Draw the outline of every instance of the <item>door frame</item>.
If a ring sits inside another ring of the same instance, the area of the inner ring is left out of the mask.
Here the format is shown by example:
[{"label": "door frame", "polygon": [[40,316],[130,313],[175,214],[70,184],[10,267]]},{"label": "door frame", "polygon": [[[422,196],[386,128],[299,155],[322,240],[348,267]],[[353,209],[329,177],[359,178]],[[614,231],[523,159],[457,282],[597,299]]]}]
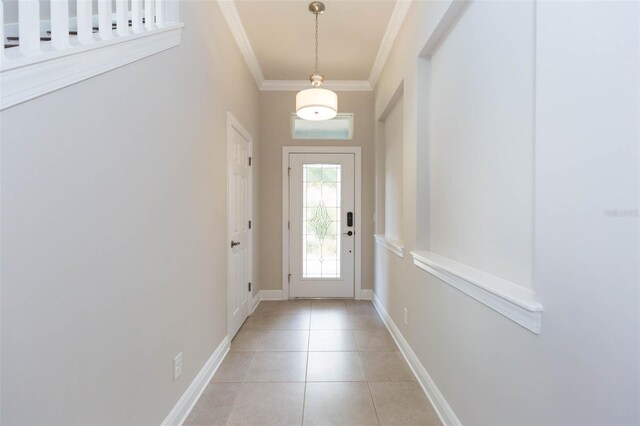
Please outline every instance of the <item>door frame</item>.
[{"label": "door frame", "polygon": [[[249,157],[252,158],[253,144],[253,139],[251,135],[242,125],[230,111],[227,111],[227,141],[226,170],[227,192],[226,197],[227,229],[226,248],[227,260],[226,264],[227,286],[227,335],[232,338],[230,331],[232,308],[232,303],[230,299],[232,283],[230,271],[231,248],[229,243],[231,240],[231,208],[230,195],[231,183],[229,179],[230,174],[232,146],[233,142],[232,133],[234,129],[244,138],[248,141],[249,149]],[[250,220],[253,221],[253,167],[248,167],[248,207]],[[253,283],[253,225],[248,233],[248,246],[249,282]],[[252,284],[251,289],[248,293],[248,315],[250,315],[253,309],[253,295],[254,289]]]},{"label": "door frame", "polygon": [[290,299],[289,282],[290,251],[288,223],[290,219],[289,204],[289,154],[354,154],[354,161],[355,184],[354,189],[355,195],[354,204],[356,217],[355,230],[354,285],[354,297],[357,301],[362,299],[362,285],[361,281],[362,271],[362,237],[361,226],[362,220],[361,216],[362,212],[361,205],[362,193],[361,147],[349,146],[283,146],[282,151],[282,273],[282,300]]}]

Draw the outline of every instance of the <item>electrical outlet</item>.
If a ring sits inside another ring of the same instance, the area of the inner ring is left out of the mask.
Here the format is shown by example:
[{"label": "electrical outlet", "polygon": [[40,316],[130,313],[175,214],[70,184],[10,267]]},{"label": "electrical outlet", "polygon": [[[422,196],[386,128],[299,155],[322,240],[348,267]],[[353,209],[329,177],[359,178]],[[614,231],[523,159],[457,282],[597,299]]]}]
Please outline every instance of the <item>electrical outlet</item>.
[{"label": "electrical outlet", "polygon": [[404,311],[404,318],[403,316],[404,324],[407,325],[408,325],[408,310],[405,306]]},{"label": "electrical outlet", "polygon": [[178,378],[182,373],[183,366],[182,353],[180,353],[174,358],[173,367],[173,379],[174,381],[178,379]]}]

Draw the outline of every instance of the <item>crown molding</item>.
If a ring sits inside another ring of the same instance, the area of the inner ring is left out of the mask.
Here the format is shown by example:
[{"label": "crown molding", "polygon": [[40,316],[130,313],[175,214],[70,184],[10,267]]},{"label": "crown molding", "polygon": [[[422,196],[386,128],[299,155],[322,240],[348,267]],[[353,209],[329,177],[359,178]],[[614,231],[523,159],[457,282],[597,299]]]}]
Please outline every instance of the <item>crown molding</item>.
[{"label": "crown molding", "polygon": [[371,87],[375,87],[392,48],[398,33],[412,3],[412,0],[397,0],[386,30],[381,43],[375,60],[368,80]]},{"label": "crown molding", "polygon": [[[297,91],[311,88],[310,82],[307,80],[264,80],[259,89],[263,91]],[[328,80],[323,83],[323,88],[336,91],[372,91],[373,89],[367,80]]]},{"label": "crown molding", "polygon": [[258,89],[262,86],[264,82],[262,71],[254,52],[239,15],[237,9],[233,0],[219,0],[218,3],[242,55],[243,56],[248,67],[256,82]]},{"label": "crown molding", "polygon": [[[219,6],[243,57],[260,90],[271,91],[301,90],[309,87],[308,80],[265,80],[261,69],[239,15],[234,0],[217,0]],[[375,87],[399,31],[411,5],[412,0],[397,0],[370,73],[368,81],[350,80],[337,80],[325,82],[324,87],[328,89],[339,91],[371,91]]]}]

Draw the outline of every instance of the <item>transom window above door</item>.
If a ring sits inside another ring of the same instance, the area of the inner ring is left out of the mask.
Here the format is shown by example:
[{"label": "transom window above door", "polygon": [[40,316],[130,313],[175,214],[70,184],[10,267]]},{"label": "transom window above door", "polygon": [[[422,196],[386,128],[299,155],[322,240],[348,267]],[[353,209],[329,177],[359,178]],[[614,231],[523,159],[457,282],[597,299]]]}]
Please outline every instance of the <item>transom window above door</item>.
[{"label": "transom window above door", "polygon": [[351,140],[353,137],[353,129],[354,113],[345,113],[339,114],[333,119],[321,121],[312,121],[301,119],[295,113],[291,115],[291,123],[292,139],[319,139],[342,140]]}]

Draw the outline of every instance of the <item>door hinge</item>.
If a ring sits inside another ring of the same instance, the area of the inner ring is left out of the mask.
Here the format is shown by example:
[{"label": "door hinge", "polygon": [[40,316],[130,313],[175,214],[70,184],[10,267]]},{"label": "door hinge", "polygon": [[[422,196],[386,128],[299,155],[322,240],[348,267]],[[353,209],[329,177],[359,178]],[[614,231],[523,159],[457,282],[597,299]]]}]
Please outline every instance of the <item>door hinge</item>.
[{"label": "door hinge", "polygon": [[250,281],[248,284],[248,291],[251,291],[252,289],[252,284]]},{"label": "door hinge", "polygon": [[251,229],[252,227],[252,222],[250,219],[248,222],[248,228]]},{"label": "door hinge", "polygon": [[290,272],[288,275],[288,283],[292,282],[291,281],[292,274]]},{"label": "door hinge", "polygon": [[288,176],[290,176],[291,172],[291,167],[289,167],[288,170]]},{"label": "door hinge", "polygon": [[252,156],[248,157],[248,165],[251,166],[252,166],[252,157],[250,157]]},{"label": "door hinge", "polygon": [[288,221],[287,229],[290,230],[290,221]]}]

